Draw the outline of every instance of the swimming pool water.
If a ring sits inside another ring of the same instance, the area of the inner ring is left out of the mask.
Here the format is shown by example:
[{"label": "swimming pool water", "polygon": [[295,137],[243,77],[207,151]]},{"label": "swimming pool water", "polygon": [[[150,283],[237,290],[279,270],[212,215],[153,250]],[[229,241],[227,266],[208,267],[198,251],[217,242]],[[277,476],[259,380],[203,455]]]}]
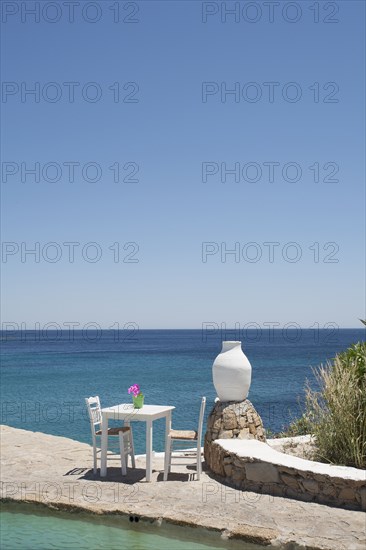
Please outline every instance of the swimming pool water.
[{"label": "swimming pool water", "polygon": [[0,550],[117,550],[208,550],[231,549],[253,550],[260,547],[237,541],[221,541],[217,533],[214,538],[195,531],[195,529],[169,526],[157,527],[142,521],[137,521],[130,522],[128,518],[120,516],[96,516],[83,513],[70,513],[50,510],[32,505],[10,503],[1,505],[0,522]]}]

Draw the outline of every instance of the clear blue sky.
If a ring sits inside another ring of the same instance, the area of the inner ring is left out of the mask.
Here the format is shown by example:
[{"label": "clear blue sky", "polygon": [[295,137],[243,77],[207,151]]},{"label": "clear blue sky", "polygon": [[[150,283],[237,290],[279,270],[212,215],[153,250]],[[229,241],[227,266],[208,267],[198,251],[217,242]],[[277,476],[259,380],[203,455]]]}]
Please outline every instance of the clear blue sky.
[{"label": "clear blue sky", "polygon": [[[2,46],[2,163],[2,265],[3,277],[2,322],[26,323],[32,329],[35,323],[94,322],[103,327],[134,321],[142,328],[201,328],[203,322],[236,324],[294,321],[304,327],[332,322],[344,327],[359,327],[358,317],[364,316],[365,248],[365,202],[364,185],[365,3],[361,1],[279,3],[275,6],[271,23],[267,3],[257,1],[258,9],[241,1],[236,16],[220,13],[221,2],[96,2],[83,13],[86,2],[79,1],[72,24],[67,6],[43,8],[47,2],[3,2]],[[113,182],[112,164],[120,163],[122,179],[138,165],[137,182]],[[221,165],[240,168],[238,182],[232,174],[223,183]],[[102,172],[99,181],[92,182],[95,172],[92,165],[82,176],[83,165],[96,162]],[[40,182],[23,170],[40,163]],[[39,6],[39,22],[21,6]],[[76,162],[74,182],[69,176],[69,162]],[[39,245],[39,258],[23,252]],[[64,243],[75,242],[74,262],[70,262],[70,246]],[[273,181],[268,178],[270,162],[276,163]],[[39,98],[24,92],[39,85]],[[70,101],[68,82],[74,82],[74,102]],[[269,258],[269,242],[275,242],[273,261]],[[239,95],[220,95],[236,86]],[[273,82],[274,97],[269,99],[269,82]],[[118,263],[116,255],[116,241],[121,249]],[[118,81],[121,101],[115,101]],[[224,251],[237,248],[237,257]],[[102,93],[100,100],[92,102],[95,93]],[[202,171],[218,172],[202,178]],[[119,23],[114,10],[119,3]],[[98,251],[100,261],[90,261]],[[228,10],[236,3],[226,2]]]}]

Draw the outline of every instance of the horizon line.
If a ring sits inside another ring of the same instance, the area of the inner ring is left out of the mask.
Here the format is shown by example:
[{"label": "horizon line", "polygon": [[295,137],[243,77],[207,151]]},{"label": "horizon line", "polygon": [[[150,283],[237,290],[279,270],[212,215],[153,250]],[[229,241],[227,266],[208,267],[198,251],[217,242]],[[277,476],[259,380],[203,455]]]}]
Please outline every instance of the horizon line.
[{"label": "horizon line", "polygon": [[[240,328],[240,329],[233,327],[218,328],[214,330],[207,330],[207,327],[176,328],[172,327],[158,328],[145,328],[137,326],[135,330],[174,330],[178,331],[179,330],[183,331],[192,330],[211,332],[213,335],[223,331],[232,332],[246,330],[246,331],[257,330],[259,328]],[[288,330],[322,330],[326,331],[333,330],[366,330],[366,327],[344,327],[340,326],[334,327],[306,327],[302,326],[294,327],[266,327],[258,326],[262,330],[273,330],[277,331]],[[69,332],[70,328],[50,328],[42,326],[44,327],[37,327],[30,329],[0,329],[0,333],[5,332],[11,332],[15,333],[20,332],[33,332],[39,330],[54,331]],[[125,330],[129,330],[128,328],[120,327],[122,328],[103,327],[101,326],[97,328],[95,327],[71,328],[75,332],[82,332],[85,330],[108,330],[112,331]]]}]

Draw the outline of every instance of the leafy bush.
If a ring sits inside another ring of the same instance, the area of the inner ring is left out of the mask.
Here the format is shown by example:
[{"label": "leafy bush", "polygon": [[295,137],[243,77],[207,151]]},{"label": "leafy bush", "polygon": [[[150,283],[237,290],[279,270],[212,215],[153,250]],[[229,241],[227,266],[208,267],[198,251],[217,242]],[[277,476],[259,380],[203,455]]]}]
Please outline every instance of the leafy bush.
[{"label": "leafy bush", "polygon": [[332,463],[362,468],[366,468],[366,343],[362,342],[353,345],[346,351],[337,355],[333,362],[314,370],[315,377],[319,387],[318,391],[313,389],[307,383],[306,392],[306,418],[309,423],[309,432],[316,437],[317,459]]},{"label": "leafy bush", "polygon": [[352,345],[349,349],[344,352],[339,354],[338,358],[339,357],[343,363],[345,368],[350,369],[355,369],[355,374],[359,381],[361,385],[365,382],[366,370],[365,342],[359,343]]},{"label": "leafy bush", "polygon": [[306,413],[303,413],[301,417],[293,420],[283,431],[277,434],[276,437],[294,437],[298,436],[307,435],[312,432],[312,424]]}]

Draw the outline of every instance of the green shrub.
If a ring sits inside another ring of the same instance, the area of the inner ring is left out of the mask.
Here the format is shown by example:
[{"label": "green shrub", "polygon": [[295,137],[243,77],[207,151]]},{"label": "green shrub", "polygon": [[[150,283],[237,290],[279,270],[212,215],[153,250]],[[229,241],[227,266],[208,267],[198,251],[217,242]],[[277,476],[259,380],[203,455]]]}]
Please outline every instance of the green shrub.
[{"label": "green shrub", "polygon": [[279,437],[294,437],[299,436],[306,435],[310,434],[312,430],[312,426],[311,422],[306,413],[303,413],[301,417],[293,420],[285,429],[276,436]]},{"label": "green shrub", "polygon": [[337,355],[333,362],[314,370],[315,377],[319,388],[317,392],[307,384],[306,391],[306,418],[309,423],[309,432],[316,437],[317,459],[335,464],[366,468],[366,342],[353,344],[348,350]]}]

